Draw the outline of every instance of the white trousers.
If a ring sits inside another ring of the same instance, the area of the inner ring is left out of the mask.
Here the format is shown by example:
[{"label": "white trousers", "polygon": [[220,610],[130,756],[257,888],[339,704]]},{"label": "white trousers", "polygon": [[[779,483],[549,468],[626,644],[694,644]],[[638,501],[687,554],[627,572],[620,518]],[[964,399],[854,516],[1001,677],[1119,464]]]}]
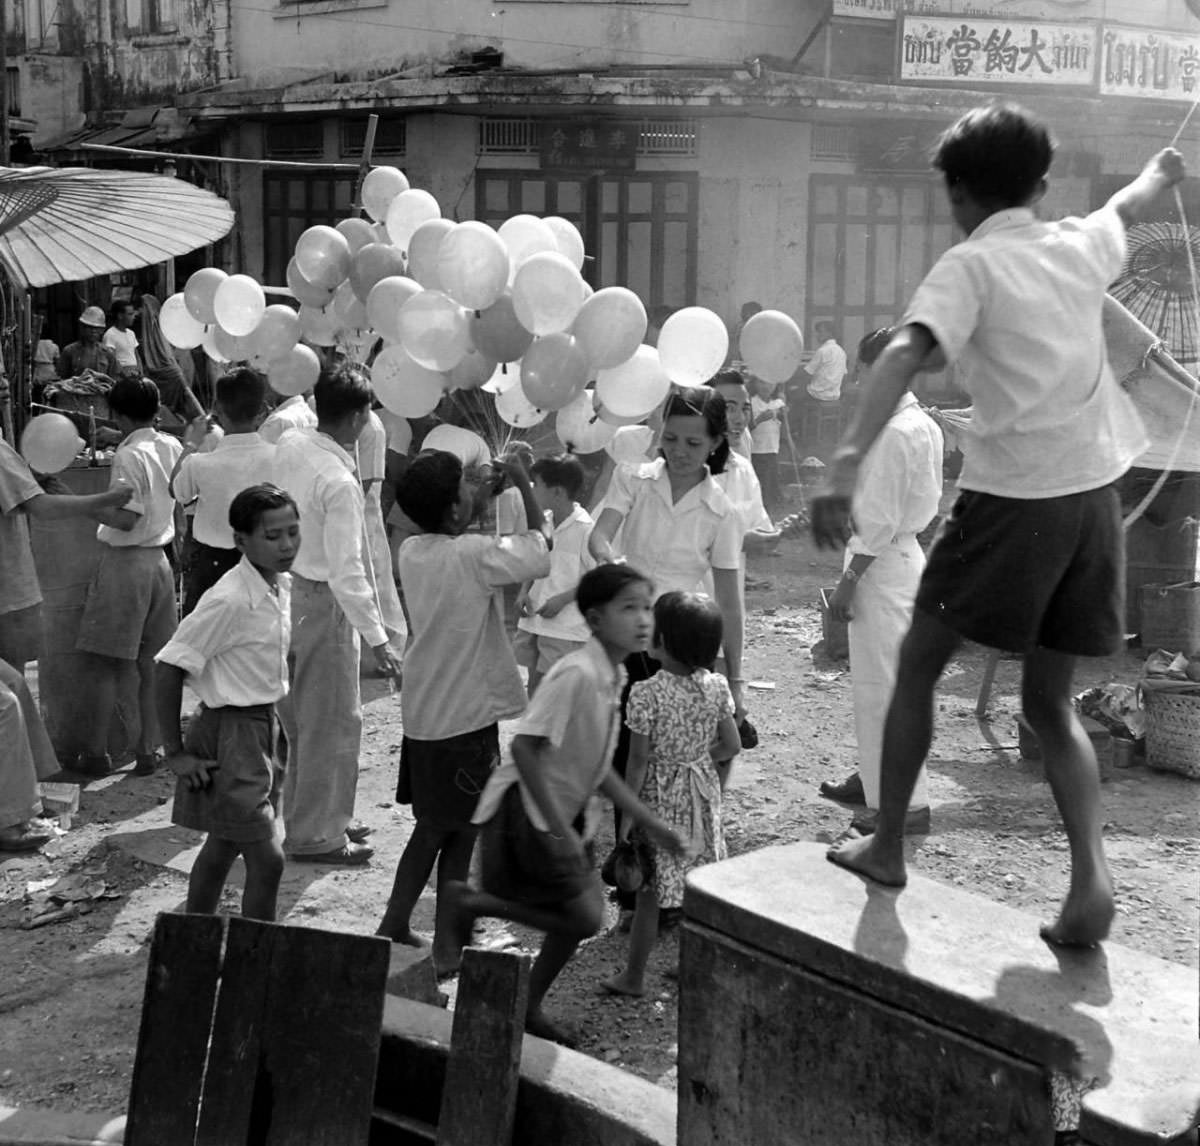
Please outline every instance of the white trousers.
[{"label": "white trousers", "polygon": [[[849,627],[849,646],[859,767],[868,808],[878,811],[880,798],[880,773],[884,725],[894,689],[901,642],[910,627],[916,593],[926,559],[914,535],[898,538],[876,558],[857,584]],[[926,767],[922,765],[909,806],[917,808],[929,805]]]}]

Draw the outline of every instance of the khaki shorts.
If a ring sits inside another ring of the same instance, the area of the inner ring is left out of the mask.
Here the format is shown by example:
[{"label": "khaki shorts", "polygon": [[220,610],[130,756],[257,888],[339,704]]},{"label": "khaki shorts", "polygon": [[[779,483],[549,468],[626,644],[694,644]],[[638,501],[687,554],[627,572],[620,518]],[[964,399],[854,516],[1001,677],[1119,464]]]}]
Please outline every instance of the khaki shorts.
[{"label": "khaki shorts", "polygon": [[518,629],[513,642],[514,653],[518,664],[544,675],[559,660],[568,654],[583,648],[586,642],[582,642],[536,634],[522,629]]},{"label": "khaki shorts", "polygon": [[130,661],[155,656],[171,638],[177,623],[174,581],[164,550],[159,547],[115,547],[106,545],[87,591],[76,646],[79,651]]}]

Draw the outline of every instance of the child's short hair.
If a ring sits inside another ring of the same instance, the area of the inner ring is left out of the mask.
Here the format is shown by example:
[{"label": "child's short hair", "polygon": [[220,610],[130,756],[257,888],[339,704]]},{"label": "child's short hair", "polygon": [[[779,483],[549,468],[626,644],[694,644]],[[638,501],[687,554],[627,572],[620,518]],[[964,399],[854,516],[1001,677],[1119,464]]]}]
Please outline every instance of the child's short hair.
[{"label": "child's short hair", "polygon": [[234,533],[246,535],[253,533],[267,512],[289,506],[298,513],[296,503],[289,493],[274,484],[262,483],[242,489],[231,502],[228,515],[229,524]]},{"label": "child's short hair", "polygon": [[237,423],[247,423],[253,421],[263,410],[266,398],[266,383],[260,374],[247,367],[239,367],[225,374],[218,379],[215,390],[216,401],[229,419]]},{"label": "child's short hair", "polygon": [[860,342],[857,350],[858,362],[860,366],[870,366],[877,360],[889,343],[895,332],[895,327],[884,327],[873,331],[864,336]]},{"label": "child's short hair", "polygon": [[997,103],[973,109],[962,116],[938,138],[932,157],[933,166],[942,172],[949,186],[961,185],[979,203],[1012,206],[1027,201],[1049,170],[1055,146],[1047,128],[1031,113],[1014,104]]},{"label": "child's short hair", "polygon": [[109,319],[113,324],[127,308],[134,308],[135,304],[130,300],[119,300],[112,303],[109,312]]},{"label": "child's short hair", "polygon": [[576,604],[581,615],[586,616],[589,610],[602,607],[610,603],[629,585],[640,583],[652,588],[652,583],[647,576],[628,564],[609,563],[599,565],[583,574],[576,589]]},{"label": "child's short hair", "polygon": [[722,385],[744,386],[746,382],[745,378],[739,370],[732,368],[723,368],[704,384],[709,387],[715,388]]},{"label": "child's short hair", "polygon": [[110,410],[114,413],[128,418],[132,421],[143,423],[152,421],[159,411],[160,397],[158,387],[150,378],[129,376],[116,381],[109,392],[107,399]]},{"label": "child's short hair", "polygon": [[655,602],[654,611],[657,641],[666,652],[691,670],[711,668],[720,652],[723,636],[723,622],[721,613],[714,600],[707,595],[679,590],[673,590],[665,593]]},{"label": "child's short hair", "polygon": [[532,476],[540,478],[544,485],[550,488],[561,488],[572,501],[576,501],[583,488],[586,477],[583,466],[573,454],[568,452],[556,455],[541,457],[534,461],[531,467]]},{"label": "child's short hair", "polygon": [[396,499],[402,511],[424,531],[434,533],[441,532],[448,512],[457,503],[463,474],[463,463],[457,456],[446,451],[424,450],[414,458],[396,483]]},{"label": "child's short hair", "polygon": [[367,376],[362,369],[344,362],[334,368],[322,370],[314,389],[314,401],[318,419],[322,422],[337,422],[349,415],[371,407],[373,400],[373,393]]}]

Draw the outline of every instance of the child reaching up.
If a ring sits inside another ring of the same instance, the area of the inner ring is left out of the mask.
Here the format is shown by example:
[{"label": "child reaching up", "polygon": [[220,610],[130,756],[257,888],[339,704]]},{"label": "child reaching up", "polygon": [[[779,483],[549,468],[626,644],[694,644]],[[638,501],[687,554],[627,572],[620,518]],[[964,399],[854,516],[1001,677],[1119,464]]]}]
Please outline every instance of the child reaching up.
[{"label": "child reaching up", "polygon": [[[644,993],[644,971],[658,933],[659,908],[681,906],[686,874],[693,866],[726,858],[721,819],[721,769],[740,750],[740,738],[734,718],[734,703],[726,678],[710,670],[722,646],[722,617],[716,603],[705,595],[675,590],[662,595],[654,605],[655,635],[652,656],[661,663],[661,671],[631,688],[625,719],[632,736],[626,780],[647,806],[690,843],[686,859],[659,847],[639,832],[652,857],[652,872],[637,896],[626,969],[600,986],[609,994],[640,996]],[[633,825],[625,818],[618,832],[621,840],[630,838]]]},{"label": "child reaching up", "polygon": [[574,1035],[547,1017],[541,1007],[547,992],[581,941],[597,933],[603,922],[603,894],[589,846],[599,817],[596,792],[603,792],[667,854],[683,853],[685,841],[636,798],[610,766],[620,727],[620,698],[625,679],[623,659],[648,647],[652,624],[652,586],[646,577],[627,565],[605,564],[583,574],[575,599],[592,635],[583,648],[560,659],[547,674],[516,729],[511,757],[492,775],[475,811],[474,822],[482,825],[482,891],[459,882],[448,887],[460,937],[468,942],[475,916],[489,916],[514,921],[547,932],[531,973],[525,1029],[530,1033],[571,1047]]}]

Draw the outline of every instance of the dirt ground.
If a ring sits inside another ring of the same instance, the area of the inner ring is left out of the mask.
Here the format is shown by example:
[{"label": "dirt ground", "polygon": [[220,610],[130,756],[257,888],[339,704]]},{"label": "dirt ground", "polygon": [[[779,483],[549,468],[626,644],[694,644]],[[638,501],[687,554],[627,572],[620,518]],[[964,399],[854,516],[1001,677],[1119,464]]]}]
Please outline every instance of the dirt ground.
[{"label": "dirt ground", "polygon": [[[0,859],[0,1103],[119,1113],[126,1103],[142,996],[149,937],[157,912],[182,909],[189,866],[201,837],[170,825],[170,777],[136,778],[129,768],[86,788],[73,828],[39,855]],[[747,673],[752,717],[760,730],[761,745],[738,760],[728,798],[727,833],[732,853],[798,840],[830,840],[849,823],[850,812],[816,796],[821,779],[841,779],[855,766],[851,690],[846,668],[823,657],[817,589],[835,583],[839,558],[815,552],[807,540],[788,539],[774,555],[751,558],[747,609]],[[973,715],[985,654],[969,647],[950,665],[938,702],[938,731],[930,763],[933,833],[911,845],[913,865],[923,873],[1048,919],[1064,893],[1068,852],[1039,764],[1019,759],[1015,719],[1020,663],[1002,660],[986,719]],[[1165,959],[1196,966],[1200,837],[1200,786],[1140,765],[1115,772],[1105,787],[1106,837],[1118,888],[1119,910],[1113,940]],[[391,802],[401,732],[398,699],[376,681],[364,681],[367,723],[357,812],[375,828],[376,857],[367,869],[346,870],[289,864],[281,893],[281,922],[365,933],[375,930],[412,817]],[[653,956],[644,1000],[617,1000],[597,995],[597,982],[619,969],[626,941],[612,926],[583,948],[548,1000],[549,1010],[582,1032],[582,1050],[670,1088],[675,1082],[676,984],[666,974],[676,960],[676,935],[668,931]],[[34,930],[21,929],[29,897],[59,877],[86,872],[93,891],[108,890],[86,913]],[[1078,686],[1137,677],[1138,658],[1132,654],[1084,665]],[[432,892],[420,904],[414,924],[428,933],[432,925]],[[517,930],[515,941],[533,951],[537,937]],[[229,891],[225,908],[237,910],[237,891]],[[488,940],[502,939],[502,930],[489,923]]]}]

